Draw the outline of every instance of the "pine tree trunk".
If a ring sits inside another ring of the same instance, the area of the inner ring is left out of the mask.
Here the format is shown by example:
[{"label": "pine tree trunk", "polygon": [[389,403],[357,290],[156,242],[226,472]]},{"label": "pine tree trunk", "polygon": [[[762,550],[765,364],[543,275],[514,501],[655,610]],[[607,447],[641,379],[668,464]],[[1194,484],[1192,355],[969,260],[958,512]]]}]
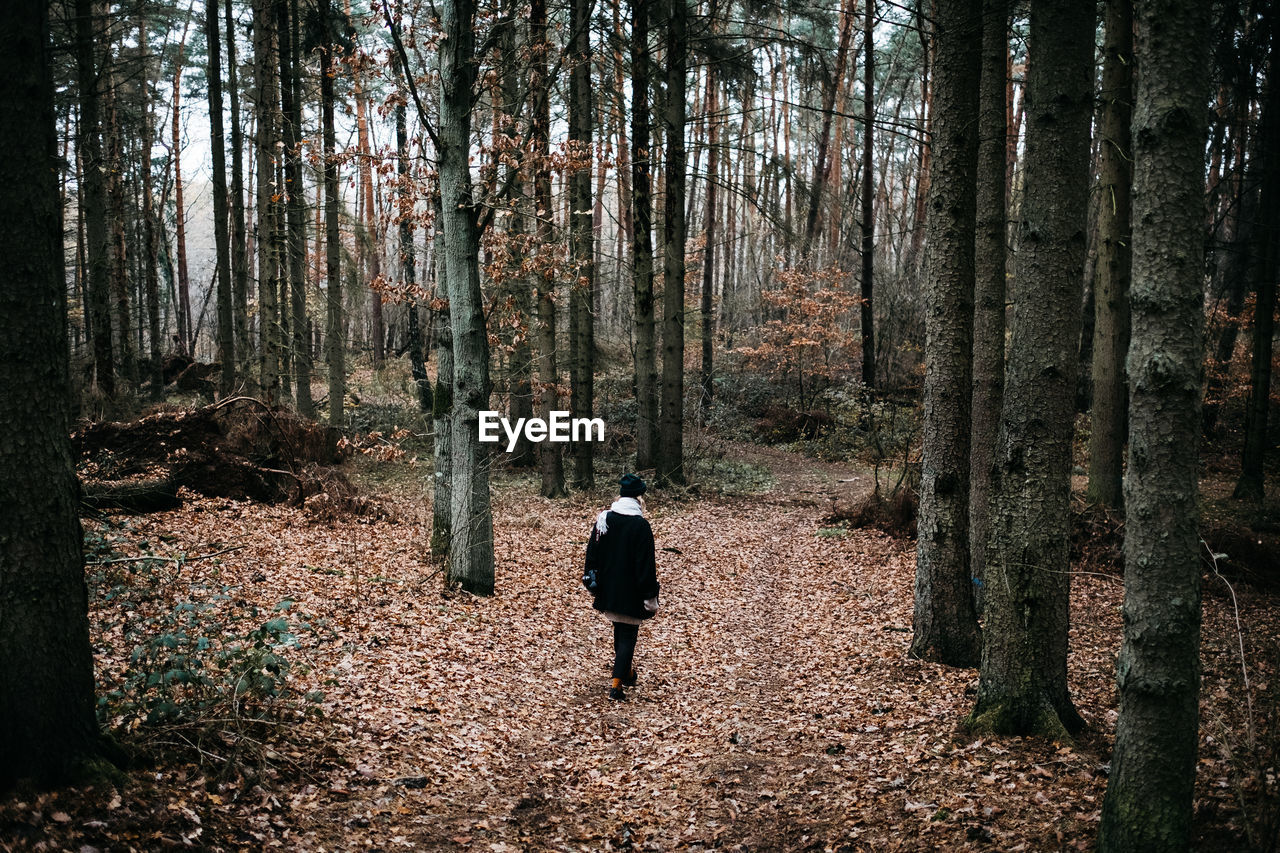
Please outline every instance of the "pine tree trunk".
[{"label": "pine tree trunk", "polygon": [[974,325],[969,504],[971,572],[977,583],[975,599],[980,613],[982,609],[992,470],[1004,389],[1006,257],[1007,223],[1005,202],[1006,132],[1006,71],[1008,51],[1008,0],[984,0],[980,91],[978,108],[979,138],[977,169],[977,212],[976,219]]},{"label": "pine tree trunk", "polygon": [[[334,120],[333,64],[332,45],[324,45],[320,50],[320,87],[322,107],[322,137],[326,256],[326,322],[325,341],[328,371],[329,409],[329,424],[337,426],[344,424],[345,378],[345,341],[343,315],[343,287],[340,263],[339,203],[338,174]],[[329,0],[322,0],[320,12],[322,19],[327,22],[333,14]]]},{"label": "pine tree trunk", "polygon": [[315,416],[311,392],[311,354],[306,307],[306,208],[301,161],[301,121],[299,31],[297,0],[277,0],[278,37],[281,66],[280,84],[283,121],[284,165],[288,231],[287,238],[290,347],[288,357],[293,369],[296,405],[299,413],[308,418]]},{"label": "pine tree trunk", "polygon": [[1200,558],[1197,520],[1201,388],[1204,355],[1203,252],[1205,114],[1202,85],[1208,70],[1208,6],[1196,0],[1137,0],[1137,82],[1133,117],[1134,175],[1132,286],[1133,335],[1130,349],[1129,460],[1126,484],[1124,639],[1116,668],[1120,697],[1115,746],[1100,827],[1099,850],[1105,853],[1187,850],[1190,846],[1198,740],[1200,637]]},{"label": "pine tree trunk", "polygon": [[976,731],[1064,736],[1084,726],[1069,696],[1066,671],[1069,603],[1069,521],[1070,471],[1088,192],[1089,132],[1092,102],[1094,11],[1092,5],[1064,5],[1048,0],[1031,0],[1028,135],[1013,322],[1001,429],[996,449],[984,614],[984,642],[978,700],[968,724]]},{"label": "pine tree trunk", "polygon": [[229,209],[234,341],[236,350],[236,371],[243,381],[251,377],[252,348],[250,335],[248,302],[249,272],[244,196],[243,151],[236,42],[232,0],[225,0],[224,10],[227,44],[228,91],[231,122],[231,181]]},{"label": "pine tree trunk", "polygon": [[663,230],[663,354],[658,451],[655,463],[658,484],[683,484],[685,480],[683,460],[684,336],[686,223],[685,219],[686,171],[685,132],[688,49],[687,34],[687,0],[668,0],[670,14],[667,33],[667,91],[663,111],[667,158]]},{"label": "pine tree trunk", "polygon": [[[156,400],[163,394],[162,351],[163,343],[161,339],[158,245],[155,205],[153,195],[150,156],[154,141],[153,87],[149,62],[144,57],[141,75],[142,85],[142,135],[140,150],[145,153],[141,173],[144,267],[149,354],[148,361],[151,396]],[[147,27],[145,17],[139,16],[139,44],[147,44]]]},{"label": "pine tree trunk", "polygon": [[279,136],[279,104],[277,86],[276,25],[269,0],[253,0],[256,133],[255,148],[257,178],[256,203],[258,219],[256,241],[258,269],[259,381],[264,400],[276,405],[280,398],[280,358],[283,342],[278,295],[280,282],[282,215],[276,183],[275,146]]},{"label": "pine tree trunk", "polygon": [[872,171],[874,120],[874,20],[875,0],[865,0],[864,45],[864,98],[863,175],[861,210],[862,215],[861,230],[861,311],[862,381],[867,388],[876,388],[876,354],[875,350],[873,286],[874,260],[874,224]]},{"label": "pine tree trunk", "polygon": [[632,26],[630,51],[632,64],[631,115],[632,216],[634,227],[632,273],[635,335],[634,376],[637,404],[637,470],[654,467],[657,450],[658,422],[654,297],[654,262],[652,240],[652,202],[651,143],[649,105],[649,77],[651,66],[648,42],[648,6],[644,0],[631,0]]},{"label": "pine tree trunk", "polygon": [[220,391],[224,396],[231,393],[236,381],[233,286],[231,279],[230,245],[229,241],[225,153],[225,139],[223,133],[223,106],[221,72],[220,31],[218,0],[207,0],[205,30],[208,55],[207,75],[209,92],[209,109],[211,137],[214,226],[217,263],[217,292],[216,299],[218,359],[221,365]]},{"label": "pine tree trunk", "polygon": [[114,38],[109,24],[106,38],[108,55],[106,76],[107,152],[108,221],[110,236],[111,265],[110,269],[111,291],[114,308],[115,337],[118,353],[118,375],[131,391],[137,389],[138,381],[137,358],[132,334],[133,326],[130,302],[126,226],[127,215],[124,188],[124,142],[117,100],[118,79],[110,53]]},{"label": "pine tree trunk", "polygon": [[181,354],[193,356],[194,334],[190,297],[189,271],[187,261],[184,189],[181,168],[180,102],[181,92],[181,80],[185,41],[179,46],[172,88],[171,155],[174,173],[175,233],[178,292],[177,319],[178,349]]},{"label": "pine tree trunk", "polygon": [[[0,674],[0,790],[23,778],[45,786],[94,776],[102,749],[94,713],[94,675],[78,506],[78,489],[69,440],[72,396],[66,326],[66,286],[57,174],[59,169],[48,4],[35,0],[0,3],[0,29],[5,33],[8,71],[0,90],[0,212],[6,225],[0,232],[0,266],[8,278],[0,293],[0,503],[5,507],[0,524]],[[92,100],[92,68],[80,67],[84,95]],[[85,38],[93,21],[83,16],[75,22]],[[88,3],[80,2],[76,14],[89,16]],[[86,171],[97,160],[89,156]]]},{"label": "pine tree trunk", "polygon": [[1264,464],[1268,441],[1268,424],[1272,379],[1272,358],[1277,298],[1277,273],[1280,268],[1280,99],[1276,96],[1275,55],[1273,47],[1265,100],[1262,107],[1260,155],[1261,179],[1258,228],[1255,233],[1251,270],[1256,292],[1249,394],[1245,418],[1245,437],[1241,473],[1234,492],[1234,498],[1252,500],[1261,506],[1264,496]]},{"label": "pine tree trunk", "polygon": [[1132,157],[1130,130],[1132,91],[1133,0],[1106,0],[1102,93],[1103,107],[1100,128],[1097,266],[1094,281],[1094,329],[1092,361],[1092,420],[1090,429],[1088,500],[1116,509],[1122,504],[1123,453],[1126,424],[1127,383],[1124,368],[1129,342],[1129,296],[1131,255],[1130,224]]},{"label": "pine tree trunk", "polygon": [[975,264],[976,175],[979,125],[972,118],[977,114],[981,50],[981,0],[939,0],[935,8],[934,144],[936,173],[929,190],[926,278],[924,415],[913,627],[910,656],[955,666],[974,667],[980,662],[981,642],[970,570],[969,535],[969,467]]},{"label": "pine tree trunk", "polygon": [[[538,416],[546,420],[558,406],[559,372],[556,349],[556,313],[552,235],[552,194],[549,156],[550,96],[547,66],[547,13],[545,0],[533,0],[530,4],[530,53],[531,145],[534,180],[534,216],[536,220],[536,253],[532,275],[537,317],[537,342]],[[543,497],[556,498],[566,496],[561,445],[544,440],[538,447],[541,481],[540,492]]]},{"label": "pine tree trunk", "polygon": [[[720,167],[718,99],[719,86],[714,65],[707,68],[706,106],[708,127],[708,165],[704,220],[704,253],[701,286],[700,310],[701,332],[700,412],[705,413],[712,403],[714,392],[713,376],[714,372],[714,318],[713,304],[716,256],[716,211]],[[712,1],[712,17],[713,21],[715,1]]]},{"label": "pine tree trunk", "polygon": [[77,146],[82,162],[81,206],[84,212],[87,250],[87,293],[95,377],[98,388],[108,400],[115,396],[115,369],[111,330],[108,263],[109,243],[106,218],[106,184],[104,174],[100,116],[101,96],[98,63],[96,59],[99,24],[92,0],[76,0],[75,13],[77,75],[80,103]]},{"label": "pine tree trunk", "polygon": [[[591,418],[594,406],[594,300],[595,280],[594,231],[592,217],[592,141],[593,107],[591,75],[590,20],[591,0],[571,0],[569,124],[569,140],[574,159],[578,161],[569,177],[570,189],[570,238],[572,278],[570,293],[570,344],[572,364],[570,409],[573,418]],[[573,443],[574,486],[580,490],[594,487],[594,444],[588,440]]]},{"label": "pine tree trunk", "polygon": [[[839,34],[833,75],[824,84],[822,99],[822,120],[818,138],[813,177],[811,181],[802,255],[807,263],[814,238],[818,230],[821,202],[828,170],[828,157],[834,110],[838,94],[843,85],[853,28],[854,14],[850,0],[842,0],[839,14]],[[837,142],[836,160],[843,154]],[[865,40],[863,49],[870,49],[871,42]]]},{"label": "pine tree trunk", "polygon": [[451,428],[452,467],[450,581],[475,594],[491,595],[494,587],[494,557],[488,467],[478,433],[479,411],[487,408],[490,390],[488,345],[479,275],[480,240],[469,165],[471,126],[472,88],[476,76],[474,0],[446,0],[440,7],[444,41],[439,52],[440,80],[439,173],[440,177],[444,252],[447,266],[446,287],[450,305],[454,358],[454,373]]}]

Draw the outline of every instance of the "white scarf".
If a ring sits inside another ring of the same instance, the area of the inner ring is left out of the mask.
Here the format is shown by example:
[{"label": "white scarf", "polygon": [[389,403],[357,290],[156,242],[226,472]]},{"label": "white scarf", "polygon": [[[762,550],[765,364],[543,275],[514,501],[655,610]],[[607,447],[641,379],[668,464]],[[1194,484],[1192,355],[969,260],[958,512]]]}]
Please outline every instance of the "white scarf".
[{"label": "white scarf", "polygon": [[609,510],[600,511],[596,519],[595,526],[600,535],[606,534],[608,529],[607,520],[608,511],[612,511],[622,515],[635,516],[643,516],[643,509],[640,503],[636,498],[628,497],[619,497],[611,506]]}]

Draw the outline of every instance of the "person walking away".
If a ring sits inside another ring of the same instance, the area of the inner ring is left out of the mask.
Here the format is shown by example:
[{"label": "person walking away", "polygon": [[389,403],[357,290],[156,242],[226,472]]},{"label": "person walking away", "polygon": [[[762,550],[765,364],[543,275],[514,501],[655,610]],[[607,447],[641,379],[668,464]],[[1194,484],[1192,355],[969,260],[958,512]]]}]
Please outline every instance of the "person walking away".
[{"label": "person walking away", "polygon": [[624,686],[633,687],[637,681],[634,657],[640,624],[657,613],[659,588],[656,572],[655,545],[650,523],[644,518],[643,496],[647,489],[645,482],[638,476],[628,473],[620,479],[620,495],[610,508],[599,513],[592,528],[586,550],[584,583],[594,596],[593,607],[612,622],[615,652],[609,700],[625,700]]}]

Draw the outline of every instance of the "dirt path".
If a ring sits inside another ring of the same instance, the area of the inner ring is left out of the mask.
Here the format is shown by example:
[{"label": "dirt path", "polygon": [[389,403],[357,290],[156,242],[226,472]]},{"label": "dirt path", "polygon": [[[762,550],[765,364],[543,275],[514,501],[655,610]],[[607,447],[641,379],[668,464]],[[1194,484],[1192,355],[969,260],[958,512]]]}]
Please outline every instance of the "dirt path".
[{"label": "dirt path", "polygon": [[703,849],[788,850],[918,848],[921,834],[952,846],[995,837],[973,791],[952,790],[933,762],[943,756],[961,770],[993,758],[956,731],[974,674],[908,661],[912,548],[877,532],[821,529],[832,495],[848,495],[868,479],[855,471],[771,451],[761,458],[775,471],[778,487],[757,498],[649,503],[653,525],[660,550],[663,612],[642,629],[637,657],[641,680],[624,704],[606,701],[611,632],[576,581],[583,539],[596,505],[540,501],[518,487],[498,501],[498,595],[484,603],[428,602],[423,622],[388,627],[377,648],[347,648],[335,665],[345,676],[333,700],[338,707],[370,709],[356,734],[368,744],[356,784],[338,783],[313,806],[326,818],[303,836],[305,846],[342,846],[357,832],[379,847],[497,850]]}]

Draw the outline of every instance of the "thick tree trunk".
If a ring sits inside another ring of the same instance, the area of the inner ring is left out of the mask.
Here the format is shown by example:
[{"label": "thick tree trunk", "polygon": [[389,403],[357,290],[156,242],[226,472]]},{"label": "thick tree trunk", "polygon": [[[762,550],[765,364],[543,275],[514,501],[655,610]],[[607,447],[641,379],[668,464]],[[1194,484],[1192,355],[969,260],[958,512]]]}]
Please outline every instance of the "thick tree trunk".
[{"label": "thick tree trunk", "polygon": [[1277,298],[1277,274],[1280,269],[1280,99],[1276,96],[1275,55],[1272,49],[1272,66],[1268,73],[1267,94],[1262,109],[1260,153],[1261,173],[1259,223],[1255,233],[1251,270],[1256,292],[1249,395],[1245,419],[1245,437],[1241,473],[1233,497],[1254,501],[1261,505],[1264,495],[1264,464],[1268,441],[1267,437],[1272,378],[1272,358]]},{"label": "thick tree trunk", "polygon": [[977,169],[977,225],[975,243],[975,286],[969,506],[971,572],[977,583],[976,600],[981,613],[983,598],[992,468],[1003,396],[1004,377],[1006,260],[1007,221],[1005,201],[1006,135],[1006,71],[1008,51],[1008,0],[983,0],[983,18],[981,75],[978,110],[979,142]]},{"label": "thick tree trunk", "polygon": [[1207,135],[1202,85],[1208,70],[1208,6],[1196,0],[1138,0],[1136,62],[1139,70],[1133,119],[1134,185],[1132,284],[1133,335],[1128,362],[1131,387],[1128,473],[1126,479],[1124,639],[1117,666],[1120,703],[1115,746],[1100,828],[1099,849],[1105,853],[1187,850],[1190,844],[1198,736],[1200,565],[1197,520],[1201,385],[1204,359],[1203,260],[1204,147]]},{"label": "thick tree trunk", "polygon": [[[334,122],[333,47],[327,43],[320,50],[320,85],[322,112],[322,140],[325,222],[326,262],[326,326],[325,337],[329,398],[329,423],[338,427],[344,423],[345,379],[345,340],[343,316],[343,287],[340,262],[341,248],[338,217],[339,213],[338,171]],[[322,0],[320,14],[326,23],[334,15],[329,0]]]},{"label": "thick tree trunk", "polygon": [[[136,390],[139,380],[133,330],[126,232],[127,215],[124,188],[124,142],[117,99],[118,80],[113,62],[108,59],[106,84],[107,150],[108,221],[111,259],[110,274],[119,375],[131,391]],[[114,40],[109,24],[106,37],[108,53]]]},{"label": "thick tree trunk", "polygon": [[[569,141],[576,163],[568,179],[570,186],[570,236],[572,283],[570,291],[571,409],[573,418],[591,418],[594,406],[594,310],[593,299],[595,286],[594,231],[592,219],[592,145],[593,103],[591,83],[590,14],[591,0],[571,0],[569,126]],[[574,486],[580,490],[594,487],[594,444],[590,441],[580,441],[573,444]]]},{"label": "thick tree trunk", "polygon": [[[57,175],[59,170],[47,3],[37,0],[17,0],[0,5],[0,28],[5,34],[9,69],[0,85],[0,211],[6,225],[0,232],[0,267],[7,279],[0,293],[0,537],[0,693],[0,790],[28,777],[43,785],[74,781],[93,773],[102,750],[94,713],[94,678],[77,502],[78,487],[70,448],[71,392],[66,331],[66,287]],[[92,69],[81,67],[81,83],[93,86]],[[91,20],[76,21],[85,36]],[[88,16],[88,4],[81,2],[76,12]]]},{"label": "thick tree trunk", "polygon": [[109,286],[109,240],[106,218],[106,186],[101,137],[101,83],[96,59],[99,23],[95,13],[93,0],[76,0],[77,78],[80,102],[77,145],[82,163],[81,206],[84,212],[87,249],[87,292],[96,384],[107,399],[115,397],[115,372],[111,328]]},{"label": "thick tree trunk", "polygon": [[969,529],[970,402],[972,367],[976,184],[979,123],[972,119],[977,114],[981,49],[981,0],[939,0],[936,7],[933,145],[936,171],[927,202],[926,325],[923,439],[913,627],[911,656],[956,666],[973,667],[980,662],[981,642],[970,570]]},{"label": "thick tree trunk", "polygon": [[1133,0],[1106,0],[1102,93],[1103,107],[1100,128],[1097,268],[1094,280],[1094,329],[1092,361],[1092,421],[1090,430],[1088,500],[1116,509],[1122,504],[1123,458],[1127,394],[1124,365],[1129,343],[1129,293],[1131,254],[1130,221],[1132,170],[1132,146],[1130,132],[1132,89]]},{"label": "thick tree trunk", "polygon": [[864,39],[864,122],[861,206],[861,311],[862,381],[867,388],[876,388],[876,355],[875,350],[873,284],[874,262],[874,226],[872,182],[874,115],[874,20],[875,0],[865,0]]},{"label": "thick tree trunk", "polygon": [[1063,736],[1084,726],[1068,694],[1067,675],[1069,592],[1069,512],[1071,448],[1088,194],[1089,134],[1092,99],[1094,12],[1092,5],[1065,5],[1049,0],[1031,0],[1028,136],[1013,321],[1001,430],[996,449],[986,585],[984,643],[978,699],[968,724],[978,731]]},{"label": "thick tree trunk", "polygon": [[218,0],[207,0],[205,26],[208,57],[207,71],[211,136],[213,210],[217,268],[217,288],[216,301],[218,358],[221,365],[220,392],[225,395],[232,393],[236,380],[236,360],[234,326],[234,305],[229,242],[222,87],[221,74],[220,31]]},{"label": "thick tree trunk", "polygon": [[276,26],[270,0],[253,0],[256,133],[255,146],[257,179],[256,204],[258,219],[256,238],[258,269],[259,380],[263,398],[274,406],[280,401],[280,358],[283,342],[278,295],[280,280],[282,241],[282,214],[276,182],[275,146],[279,136],[279,104],[277,87]]},{"label": "thick tree trunk", "polygon": [[311,353],[306,306],[306,209],[301,162],[301,114],[297,0],[277,0],[278,27],[281,67],[280,85],[283,120],[284,166],[288,229],[288,276],[290,344],[288,357],[293,367],[296,407],[301,415],[309,418],[315,416],[311,392]]},{"label": "thick tree trunk", "polygon": [[663,110],[666,144],[663,269],[663,356],[658,451],[655,463],[658,484],[684,484],[683,443],[685,265],[686,232],[685,201],[687,183],[685,137],[688,48],[687,35],[688,0],[668,0],[669,16],[667,35],[667,92]]},{"label": "thick tree trunk", "polygon": [[631,115],[632,215],[634,227],[632,275],[635,335],[634,376],[637,404],[637,470],[654,467],[656,457],[658,412],[653,277],[651,140],[649,106],[649,77],[651,66],[648,43],[648,6],[644,0],[632,0],[632,26],[630,52],[632,64]]},{"label": "thick tree trunk", "polygon": [[451,428],[452,467],[450,581],[475,594],[491,595],[494,587],[494,556],[488,468],[478,432],[478,412],[487,408],[490,389],[487,339],[479,277],[480,240],[469,166],[471,126],[472,88],[476,76],[474,0],[447,0],[440,7],[444,41],[440,50],[440,119],[438,160],[440,178],[444,252],[447,269],[446,285],[450,308],[454,358],[454,373]]},{"label": "thick tree trunk", "polygon": [[243,382],[251,378],[252,345],[250,335],[248,302],[249,282],[249,269],[244,198],[243,153],[243,134],[241,120],[236,42],[232,0],[225,0],[224,11],[227,45],[227,77],[231,123],[231,182],[229,207],[234,340],[236,351],[236,372]]}]

